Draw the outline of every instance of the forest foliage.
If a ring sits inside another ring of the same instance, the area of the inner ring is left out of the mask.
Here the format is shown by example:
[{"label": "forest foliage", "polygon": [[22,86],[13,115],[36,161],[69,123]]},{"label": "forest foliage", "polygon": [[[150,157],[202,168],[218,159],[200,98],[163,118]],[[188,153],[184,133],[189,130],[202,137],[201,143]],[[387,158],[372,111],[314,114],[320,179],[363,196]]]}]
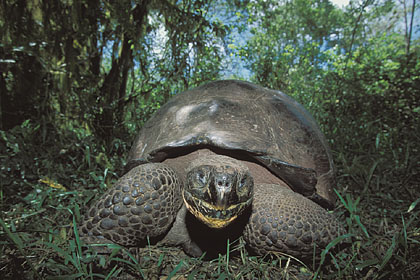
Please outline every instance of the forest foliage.
[{"label": "forest foliage", "polygon": [[[347,211],[350,231],[359,236],[387,236],[379,241],[368,240],[351,265],[360,267],[348,273],[354,277],[372,270],[387,276],[398,263],[411,267],[415,254],[411,258],[408,253],[419,247],[419,214],[418,205],[420,178],[420,34],[419,9],[415,1],[365,0],[351,1],[342,10],[327,0],[237,1],[184,0],[88,1],[4,0],[0,6],[0,193],[2,217],[12,232],[21,231],[32,237],[42,228],[60,239],[73,221],[70,209],[77,214],[78,206],[83,207],[99,192],[104,191],[121,173],[127,152],[137,132],[154,111],[175,94],[215,79],[245,79],[270,88],[281,90],[295,98],[313,113],[330,142],[337,167],[338,183],[337,189],[342,195],[340,211]],[[16,260],[9,257],[0,261],[5,266]],[[3,254],[8,255],[7,245],[1,245]],[[402,233],[407,243],[397,243]],[[55,221],[39,220],[44,215]],[[389,218],[395,226],[388,227]],[[3,230],[1,240],[7,240]],[[390,252],[398,257],[388,258]],[[404,223],[410,220],[411,229]]]}]

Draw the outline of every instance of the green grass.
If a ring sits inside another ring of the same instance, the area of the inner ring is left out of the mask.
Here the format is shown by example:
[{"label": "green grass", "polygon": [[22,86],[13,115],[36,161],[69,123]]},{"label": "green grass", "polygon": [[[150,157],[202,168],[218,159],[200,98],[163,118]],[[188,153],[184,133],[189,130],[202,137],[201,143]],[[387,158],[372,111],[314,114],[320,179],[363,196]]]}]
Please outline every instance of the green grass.
[{"label": "green grass", "polygon": [[[83,249],[77,234],[77,224],[86,206],[115,181],[118,176],[110,171],[109,166],[114,166],[119,170],[124,163],[120,151],[107,158],[101,147],[88,137],[70,138],[56,146],[50,144],[38,145],[24,144],[25,137],[18,136],[16,130],[7,134],[2,132],[2,151],[1,164],[0,277],[2,279],[120,279],[127,271],[138,279],[382,279],[412,279],[420,274],[420,209],[419,166],[413,163],[419,162],[419,154],[409,154],[409,160],[397,163],[381,160],[381,156],[372,154],[365,158],[355,156],[351,158],[335,148],[338,173],[337,194],[339,198],[335,211],[346,226],[349,233],[336,239],[316,257],[317,261],[304,261],[280,254],[259,257],[248,254],[242,239],[228,243],[228,253],[213,260],[187,257],[179,248],[148,246],[135,254],[115,245],[109,245],[114,253],[108,256],[98,256],[92,248]],[[347,246],[339,246],[342,241],[347,242]]]}]

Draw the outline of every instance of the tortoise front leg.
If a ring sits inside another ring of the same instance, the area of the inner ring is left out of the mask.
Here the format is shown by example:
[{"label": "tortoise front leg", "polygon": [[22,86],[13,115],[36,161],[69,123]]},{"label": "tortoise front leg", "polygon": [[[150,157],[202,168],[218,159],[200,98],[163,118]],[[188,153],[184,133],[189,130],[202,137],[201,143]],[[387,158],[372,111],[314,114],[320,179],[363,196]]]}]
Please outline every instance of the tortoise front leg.
[{"label": "tortoise front leg", "polygon": [[80,237],[87,243],[116,243],[126,247],[141,246],[145,244],[147,237],[153,238],[161,235],[165,233],[173,222],[182,203],[181,190],[181,181],[174,170],[170,167],[161,163],[150,163],[135,167],[117,181],[115,185],[102,196],[90,209],[85,216],[80,227]]},{"label": "tortoise front leg", "polygon": [[258,184],[253,187],[255,187],[254,198],[252,206],[252,213],[244,233],[244,237],[248,245],[259,254],[263,255],[269,252],[280,252],[289,254],[298,257],[304,257],[313,255],[314,245],[315,244],[322,249],[342,232],[341,226],[334,216],[317,204],[301,195],[296,193],[284,186],[269,184]]}]

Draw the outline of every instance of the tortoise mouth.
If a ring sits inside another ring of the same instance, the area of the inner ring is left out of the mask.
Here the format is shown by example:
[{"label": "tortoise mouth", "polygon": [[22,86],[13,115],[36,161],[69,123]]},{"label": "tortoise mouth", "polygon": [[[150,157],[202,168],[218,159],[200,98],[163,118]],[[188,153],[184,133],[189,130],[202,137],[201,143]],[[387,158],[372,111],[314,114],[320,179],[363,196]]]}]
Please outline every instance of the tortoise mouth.
[{"label": "tortoise mouth", "polygon": [[190,193],[184,189],[183,194],[183,199],[188,210],[197,218],[204,223],[210,227],[215,228],[224,228],[237,218],[252,202],[252,197],[245,201],[227,206],[225,207],[212,204],[205,201],[197,197],[195,197]]}]

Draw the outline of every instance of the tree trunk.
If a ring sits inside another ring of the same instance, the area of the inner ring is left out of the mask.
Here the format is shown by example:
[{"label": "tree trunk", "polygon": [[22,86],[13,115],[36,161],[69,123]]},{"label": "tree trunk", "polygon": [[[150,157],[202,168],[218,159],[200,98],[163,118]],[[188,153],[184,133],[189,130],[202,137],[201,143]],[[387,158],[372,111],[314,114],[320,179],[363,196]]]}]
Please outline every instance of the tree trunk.
[{"label": "tree trunk", "polygon": [[[131,11],[131,16],[133,19],[130,23],[136,27],[134,28],[127,26],[123,29],[121,49],[118,56],[113,60],[111,69],[105,77],[103,84],[97,95],[98,109],[96,113],[94,127],[95,134],[106,142],[110,144],[115,134],[114,129],[122,126],[122,119],[124,108],[124,99],[126,92],[126,87],[129,71],[133,66],[133,57],[132,46],[134,42],[141,39],[144,21],[147,16],[147,8],[149,0],[145,0],[135,6]],[[129,31],[135,29],[135,33]]]}]

